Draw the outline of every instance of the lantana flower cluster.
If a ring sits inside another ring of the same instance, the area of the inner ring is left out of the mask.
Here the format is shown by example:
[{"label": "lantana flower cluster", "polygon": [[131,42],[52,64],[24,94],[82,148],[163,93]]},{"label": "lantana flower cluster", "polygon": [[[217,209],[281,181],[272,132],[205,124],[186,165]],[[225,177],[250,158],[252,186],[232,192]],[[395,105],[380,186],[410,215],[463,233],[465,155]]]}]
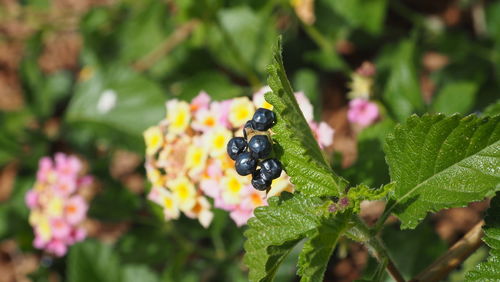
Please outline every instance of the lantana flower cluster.
[{"label": "lantana flower cluster", "polygon": [[71,245],[82,240],[86,237],[86,231],[81,225],[86,216],[88,208],[88,204],[84,197],[80,194],[81,190],[92,183],[92,177],[82,175],[83,167],[82,163],[77,157],[67,155],[63,153],[56,153],[53,160],[48,157],[43,157],[39,162],[39,166],[36,181],[32,189],[28,190],[25,197],[25,202],[30,210],[29,223],[34,228],[35,238],[33,244],[35,248],[42,249],[56,256],[64,256]]},{"label": "lantana flower cluster", "polygon": [[[175,99],[166,102],[167,116],[155,126],[148,128],[144,133],[146,145],[146,161],[145,166],[148,178],[152,185],[148,198],[163,208],[163,212],[166,220],[178,219],[181,213],[190,218],[197,219],[204,228],[209,226],[213,218],[213,207],[228,211],[231,217],[238,226],[244,225],[253,214],[253,210],[259,206],[267,205],[266,197],[276,195],[284,191],[292,191],[293,187],[285,173],[273,181],[272,187],[267,196],[265,191],[258,191],[252,188],[250,176],[241,176],[236,173],[233,162],[226,153],[226,145],[233,136],[241,136],[244,124],[251,119],[256,109],[261,107],[272,109],[271,105],[264,100],[264,94],[271,89],[265,87],[253,95],[253,99],[242,97],[221,101],[212,101],[208,93],[202,92],[189,103]],[[312,106],[303,93],[297,93],[297,98],[316,135],[322,146],[329,146],[333,139],[333,130],[324,123],[317,123],[312,120]]]},{"label": "lantana flower cluster", "polygon": [[375,123],[379,117],[379,109],[376,103],[370,101],[373,91],[373,77],[375,74],[375,66],[369,62],[365,62],[351,76],[352,81],[350,85],[351,90],[348,94],[348,98],[350,99],[348,113],[348,120],[352,123],[357,124],[363,128]]}]

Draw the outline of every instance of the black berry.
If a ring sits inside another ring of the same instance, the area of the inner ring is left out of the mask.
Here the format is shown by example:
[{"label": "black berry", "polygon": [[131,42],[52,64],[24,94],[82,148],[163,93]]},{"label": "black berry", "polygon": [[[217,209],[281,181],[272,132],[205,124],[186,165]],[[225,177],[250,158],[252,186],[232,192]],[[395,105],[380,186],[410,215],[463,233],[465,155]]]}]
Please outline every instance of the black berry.
[{"label": "black berry", "polygon": [[237,173],[243,176],[248,175],[254,172],[256,168],[257,164],[257,160],[251,156],[252,155],[248,152],[243,152],[237,156],[235,166]]},{"label": "black berry", "polygon": [[254,128],[255,129],[261,131],[265,131],[272,127],[276,120],[275,113],[270,110],[264,108],[261,108],[257,109],[253,116]]},{"label": "black berry", "polygon": [[267,189],[271,186],[272,180],[270,179],[266,179],[264,175],[262,173],[260,169],[258,170],[257,170],[252,174],[252,178],[251,183],[254,188],[258,190],[263,191]]},{"label": "black berry", "polygon": [[261,168],[261,172],[265,178],[270,179],[275,179],[279,177],[281,175],[282,169],[281,163],[277,160],[273,158],[271,159],[267,159],[261,162],[260,164]]},{"label": "black berry", "polygon": [[227,152],[230,157],[232,160],[236,160],[237,156],[242,153],[247,149],[247,143],[245,139],[246,138],[238,137],[234,137],[228,142],[227,147]]},{"label": "black berry", "polygon": [[258,159],[264,158],[268,156],[272,150],[272,146],[269,139],[266,135],[256,135],[251,138],[251,139],[248,144],[249,149],[252,154],[252,156]]}]

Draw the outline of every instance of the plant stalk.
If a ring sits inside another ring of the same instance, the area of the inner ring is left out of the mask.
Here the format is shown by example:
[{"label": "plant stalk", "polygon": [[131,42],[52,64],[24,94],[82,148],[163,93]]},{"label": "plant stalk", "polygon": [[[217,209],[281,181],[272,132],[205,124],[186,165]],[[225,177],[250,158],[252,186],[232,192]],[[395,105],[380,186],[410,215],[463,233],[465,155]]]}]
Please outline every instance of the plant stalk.
[{"label": "plant stalk", "polygon": [[387,262],[386,270],[393,279],[398,282],[405,282],[405,280],[400,272],[390,257],[388,253],[387,249],[380,238],[369,229],[366,225],[356,214],[353,218],[355,233],[354,237],[358,239],[366,245],[369,252],[381,263]]},{"label": "plant stalk", "polygon": [[461,239],[456,243],[445,253],[411,280],[409,282],[426,281],[440,281],[446,277],[448,273],[458,266],[476,250],[480,247],[482,243],[481,238],[483,234],[482,227],[485,221],[480,221]]}]

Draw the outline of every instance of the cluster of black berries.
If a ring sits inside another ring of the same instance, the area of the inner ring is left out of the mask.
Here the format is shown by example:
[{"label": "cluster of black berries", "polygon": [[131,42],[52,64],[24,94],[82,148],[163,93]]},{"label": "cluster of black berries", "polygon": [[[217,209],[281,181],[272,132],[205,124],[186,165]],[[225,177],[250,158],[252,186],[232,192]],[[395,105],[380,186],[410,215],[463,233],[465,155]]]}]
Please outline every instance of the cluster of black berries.
[{"label": "cluster of black berries", "polygon": [[[277,160],[273,158],[267,158],[270,154],[272,150],[272,144],[269,137],[265,131],[266,131],[274,125],[276,118],[273,112],[264,108],[258,108],[251,120],[247,121],[244,127],[243,132],[244,137],[235,137],[230,140],[227,145],[227,152],[231,159],[236,161],[235,165],[237,173],[243,176],[252,174],[252,185],[255,189],[263,191],[269,189],[273,179],[278,178],[281,174],[282,170],[281,163]],[[251,137],[248,142],[248,137]]]}]

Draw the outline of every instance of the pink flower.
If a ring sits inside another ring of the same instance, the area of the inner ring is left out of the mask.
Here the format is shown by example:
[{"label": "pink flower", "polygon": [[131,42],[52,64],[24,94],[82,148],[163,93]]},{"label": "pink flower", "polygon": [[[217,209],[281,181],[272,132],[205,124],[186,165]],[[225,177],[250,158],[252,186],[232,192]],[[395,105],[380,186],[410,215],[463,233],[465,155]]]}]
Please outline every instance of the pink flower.
[{"label": "pink flower", "polygon": [[215,198],[213,199],[220,197],[220,186],[219,182],[213,179],[205,179],[200,182],[200,188],[203,192],[205,194],[210,197]]},{"label": "pink flower", "polygon": [[26,193],[25,198],[25,202],[28,207],[28,208],[32,209],[37,206],[38,202],[38,193],[34,190],[30,190]]},{"label": "pink flower", "polygon": [[69,223],[74,225],[79,223],[80,222],[85,218],[88,208],[88,206],[86,202],[81,196],[77,195],[71,198],[66,202],[65,209],[65,215],[66,219]]},{"label": "pink flower", "polygon": [[230,129],[233,127],[232,126],[229,120],[229,115],[232,102],[232,99],[228,100],[226,100],[218,102],[212,102],[210,106],[210,110],[215,113],[217,114],[217,124],[226,128]]},{"label": "pink flower", "polygon": [[92,176],[88,175],[86,176],[84,176],[77,179],[77,187],[83,187],[91,185],[93,183],[94,179]]},{"label": "pink flower", "polygon": [[41,249],[45,248],[48,242],[43,239],[36,231],[35,233],[35,237],[33,242],[33,246],[36,248]]},{"label": "pink flower", "polygon": [[31,209],[30,222],[33,228],[35,235],[33,246],[37,248],[42,249],[57,256],[62,256],[67,253],[68,246],[84,239],[86,234],[85,230],[76,226],[85,218],[88,209],[88,205],[84,198],[76,193],[79,188],[83,185],[89,185],[92,181],[92,176],[80,176],[82,168],[82,164],[78,158],[61,153],[57,153],[54,158],[54,161],[47,157],[42,158],[39,162],[39,169],[37,173],[37,181],[34,185],[34,188],[28,191],[25,196],[26,205]]},{"label": "pink flower", "polygon": [[230,212],[230,216],[236,224],[237,226],[241,226],[247,223],[248,219],[250,219],[253,215],[253,210],[251,209],[245,209],[237,208]]},{"label": "pink flower", "polygon": [[46,249],[49,252],[59,257],[61,257],[65,255],[67,251],[67,247],[65,243],[61,240],[54,239],[47,244]]},{"label": "pink flower", "polygon": [[190,106],[192,111],[196,111],[195,112],[202,109],[208,109],[209,104],[211,100],[210,96],[204,91],[201,91],[191,102]]},{"label": "pink flower", "polygon": [[81,228],[74,228],[71,232],[69,236],[67,237],[66,242],[69,245],[82,241],[87,235],[87,233],[85,229]]},{"label": "pink flower", "polygon": [[70,234],[71,230],[71,228],[69,224],[64,219],[60,218],[55,218],[50,221],[53,238],[64,239]]},{"label": "pink flower", "polygon": [[252,101],[254,104],[256,108],[266,108],[272,110],[272,106],[268,103],[266,101],[264,95],[265,97],[265,93],[273,91],[272,90],[269,86],[265,86],[261,88],[258,91],[253,94]]},{"label": "pink flower", "polygon": [[378,106],[374,103],[364,99],[358,98],[350,101],[349,106],[348,114],[348,119],[351,123],[355,123],[360,125],[364,127],[368,126],[374,123],[379,117],[379,113]]},{"label": "pink flower", "polygon": [[312,121],[314,117],[313,114],[313,107],[309,100],[305,95],[303,92],[295,92],[295,97],[304,116],[307,122],[308,122]]},{"label": "pink flower", "polygon": [[75,178],[73,177],[65,175],[61,177],[60,177],[58,182],[54,184],[54,190],[58,195],[62,196],[66,196],[71,194],[75,192],[77,187]]},{"label": "pink flower", "polygon": [[75,177],[76,177],[82,168],[82,165],[79,159],[73,156],[69,156],[64,154],[65,153],[56,153],[55,156],[55,163],[56,169],[60,176]]},{"label": "pink flower", "polygon": [[319,122],[319,126],[316,122],[312,121],[308,123],[310,127],[313,132],[313,134],[318,142],[320,146],[322,149],[331,145],[332,145],[333,141],[334,133],[334,129],[330,127],[327,123],[323,122]]},{"label": "pink flower", "polygon": [[39,169],[37,173],[37,181],[44,182],[48,179],[48,174],[52,171],[53,167],[53,163],[51,159],[48,157],[44,157],[39,160]]}]

